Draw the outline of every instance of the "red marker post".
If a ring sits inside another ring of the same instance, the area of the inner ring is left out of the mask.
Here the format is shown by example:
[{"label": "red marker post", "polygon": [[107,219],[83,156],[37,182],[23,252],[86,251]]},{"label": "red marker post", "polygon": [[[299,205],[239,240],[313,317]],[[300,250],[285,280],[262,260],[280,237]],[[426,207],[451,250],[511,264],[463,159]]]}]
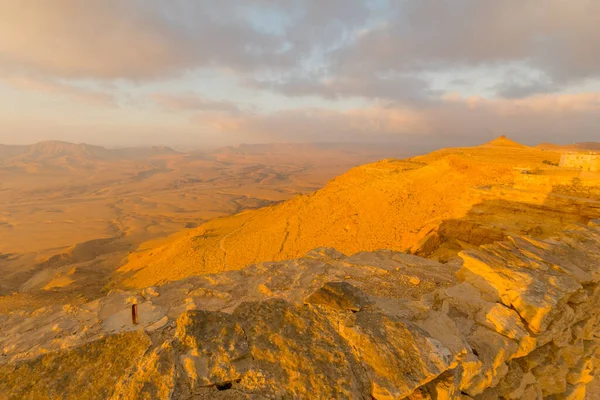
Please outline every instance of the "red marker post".
[{"label": "red marker post", "polygon": [[132,304],[132,323],[135,325],[139,324],[138,323],[138,311],[137,304]]}]

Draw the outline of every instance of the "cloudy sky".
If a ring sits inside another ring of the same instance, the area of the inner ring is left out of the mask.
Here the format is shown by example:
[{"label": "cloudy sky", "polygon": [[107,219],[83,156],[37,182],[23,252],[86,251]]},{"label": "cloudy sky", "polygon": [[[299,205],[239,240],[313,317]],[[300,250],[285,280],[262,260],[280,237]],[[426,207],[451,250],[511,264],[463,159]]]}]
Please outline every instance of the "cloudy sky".
[{"label": "cloudy sky", "polygon": [[600,141],[600,0],[109,0],[0,0],[0,143],[25,143],[53,139],[115,146],[164,144],[179,146],[265,142],[425,142],[443,145],[481,143],[503,133],[523,143]]}]

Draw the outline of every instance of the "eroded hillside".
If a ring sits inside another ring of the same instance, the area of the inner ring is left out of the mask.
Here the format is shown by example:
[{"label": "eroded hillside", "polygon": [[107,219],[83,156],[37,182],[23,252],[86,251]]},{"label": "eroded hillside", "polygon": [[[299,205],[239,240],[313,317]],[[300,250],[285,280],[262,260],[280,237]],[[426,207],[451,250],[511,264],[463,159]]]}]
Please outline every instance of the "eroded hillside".
[{"label": "eroded hillside", "polygon": [[558,163],[560,153],[526,147],[502,137],[485,145],[469,148],[446,149],[404,160],[386,160],[357,167],[330,182],[326,187],[310,195],[299,195],[283,203],[211,221],[194,230],[178,234],[157,246],[145,246],[130,254],[127,264],[120,268],[116,279],[127,287],[142,287],[200,274],[239,269],[253,263],[297,258],[316,247],[333,247],[347,254],[382,249],[410,252],[446,262],[462,250],[503,239],[510,234],[530,234],[540,237],[548,237],[569,222],[586,222],[591,218],[600,217],[600,175],[583,176],[579,173],[562,169],[544,162]]},{"label": "eroded hillside", "polygon": [[[215,220],[167,238],[146,242],[129,254],[128,262],[114,275],[107,295],[38,298],[22,307],[20,293],[3,296],[5,309],[0,315],[0,390],[10,398],[224,398],[361,398],[460,399],[583,398],[598,366],[600,229],[600,176],[553,166],[561,153],[534,149],[500,138],[486,145],[470,148],[446,149],[405,160],[386,160],[354,168],[313,194],[297,196],[287,201]],[[84,279],[106,282],[108,274],[100,268],[101,262],[117,263],[118,255],[128,251],[121,241],[108,238],[84,242],[37,264],[39,271],[20,288],[26,293],[71,293]],[[137,304],[139,324],[132,323],[131,305]],[[231,157],[232,150],[224,149],[222,157]],[[102,249],[114,248],[112,256]]]},{"label": "eroded hillside", "polygon": [[0,294],[0,312],[63,300],[79,301],[100,296],[108,282],[109,276],[122,264],[128,253],[148,241],[159,240],[172,233],[195,227],[211,219],[286,200],[298,193],[309,193],[321,187],[330,179],[352,167],[391,154],[392,150],[379,147],[359,148],[352,145],[303,145],[287,144],[244,145],[201,152],[181,153],[165,147],[110,149],[97,146],[52,141],[25,146],[0,146]]}]

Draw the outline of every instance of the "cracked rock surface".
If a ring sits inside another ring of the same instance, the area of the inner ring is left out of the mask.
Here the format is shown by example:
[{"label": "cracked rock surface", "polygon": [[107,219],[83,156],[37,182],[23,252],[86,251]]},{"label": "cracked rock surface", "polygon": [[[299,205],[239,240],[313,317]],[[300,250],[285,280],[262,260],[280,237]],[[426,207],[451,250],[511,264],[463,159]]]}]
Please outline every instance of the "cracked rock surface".
[{"label": "cracked rock surface", "polygon": [[[586,225],[570,225],[559,235],[544,240],[518,236],[460,253],[461,262],[442,264],[415,256],[391,251],[363,252],[348,257],[332,249],[316,249],[300,259],[254,265],[242,270],[190,278],[134,292],[114,291],[105,297],[80,306],[65,305],[12,314],[0,319],[0,393],[7,398],[166,399],[282,399],[286,398],[369,399],[583,399],[597,367],[600,312],[600,224],[597,219]],[[130,304],[138,304],[140,324],[132,326]]]}]

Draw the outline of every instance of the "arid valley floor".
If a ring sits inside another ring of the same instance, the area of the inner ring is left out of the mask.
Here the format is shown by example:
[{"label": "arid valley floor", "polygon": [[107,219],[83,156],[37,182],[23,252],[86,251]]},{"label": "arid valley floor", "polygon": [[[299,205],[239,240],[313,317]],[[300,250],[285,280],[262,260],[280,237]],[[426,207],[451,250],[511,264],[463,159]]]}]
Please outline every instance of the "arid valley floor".
[{"label": "arid valley floor", "polygon": [[96,296],[107,287],[109,277],[127,254],[149,240],[161,240],[171,234],[196,227],[209,220],[288,199],[298,193],[310,193],[320,188],[328,181],[351,167],[392,155],[396,151],[374,146],[363,148],[351,145],[246,145],[220,148],[206,152],[180,153],[168,148],[127,149],[111,150],[83,144],[79,145],[61,142],[45,142],[30,146],[0,146],[0,276],[0,310],[18,307],[36,307],[45,302],[48,296],[67,296],[74,294],[84,299]]},{"label": "arid valley floor", "polygon": [[[600,393],[592,379],[600,364],[600,172],[558,166],[562,154],[569,151],[590,152],[597,143],[563,147],[546,144],[531,148],[501,137],[480,146],[442,149],[418,157],[386,146],[334,145],[245,145],[195,153],[180,153],[168,148],[114,149],[58,142],[0,148],[0,398],[172,399],[303,398],[424,399],[592,399]],[[138,307],[139,324],[131,324],[131,305]]]}]

